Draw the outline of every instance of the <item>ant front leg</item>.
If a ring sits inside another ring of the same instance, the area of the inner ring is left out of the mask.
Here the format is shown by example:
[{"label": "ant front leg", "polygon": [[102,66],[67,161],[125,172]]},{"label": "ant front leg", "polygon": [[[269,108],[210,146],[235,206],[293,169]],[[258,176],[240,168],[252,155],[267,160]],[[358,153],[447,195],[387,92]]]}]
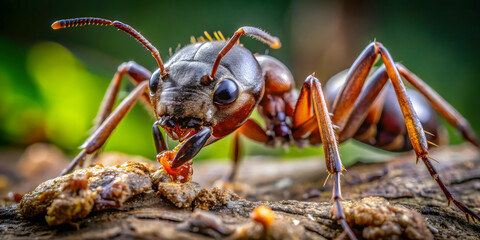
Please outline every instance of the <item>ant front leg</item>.
[{"label": "ant front leg", "polygon": [[[333,218],[339,222],[351,240],[357,239],[355,235],[346,221],[344,212],[340,202],[342,198],[340,182],[340,174],[345,169],[341,161],[338,149],[338,145],[335,132],[333,126],[327,107],[320,82],[313,76],[308,76],[303,85],[294,111],[293,120],[293,136],[297,135],[296,132],[309,132],[313,137],[313,131],[319,131],[324,150],[327,169],[328,173],[333,175],[334,183],[332,194],[332,198],[334,202],[332,209]],[[316,119],[316,125],[313,125],[311,119]]]},{"label": "ant front leg", "polygon": [[[122,63],[118,68],[107,90],[100,106],[99,111],[95,120],[95,125],[94,129],[98,128],[98,127],[108,116],[112,112],[114,104],[117,98],[122,79],[125,75],[130,79],[133,84],[137,85],[142,82],[150,80],[151,72],[142,66],[135,62],[131,61],[130,62]],[[152,108],[148,94],[143,94],[142,98],[147,108]]]},{"label": "ant front leg", "polygon": [[[138,98],[142,99],[146,106],[151,107],[150,101],[146,90],[151,73],[151,72],[136,63],[132,61],[120,65],[109,86],[100,107],[99,111],[95,120],[94,133],[83,143],[81,148],[84,148],[74,159],[69,165],[69,166],[62,171],[60,175],[64,175],[69,173],[79,165],[81,165],[87,154],[94,154],[103,144],[116,126],[134,105]],[[120,88],[121,81],[125,75],[129,77],[134,84],[138,85],[122,103],[116,109],[113,114],[111,114]]]}]

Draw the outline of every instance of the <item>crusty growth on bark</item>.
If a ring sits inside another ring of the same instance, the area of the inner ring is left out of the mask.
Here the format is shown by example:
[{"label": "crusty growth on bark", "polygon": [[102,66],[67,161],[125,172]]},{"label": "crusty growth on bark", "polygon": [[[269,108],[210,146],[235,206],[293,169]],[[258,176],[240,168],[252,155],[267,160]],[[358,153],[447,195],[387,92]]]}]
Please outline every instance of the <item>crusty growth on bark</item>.
[{"label": "crusty growth on bark", "polygon": [[[123,239],[128,238],[163,239],[333,239],[342,235],[342,229],[331,217],[330,186],[322,187],[326,176],[318,176],[319,168],[307,167],[294,169],[300,176],[288,173],[292,168],[292,162],[270,161],[256,158],[254,163],[244,165],[246,175],[240,171],[239,179],[251,189],[246,200],[228,200],[220,190],[205,190],[193,188],[198,194],[188,208],[178,208],[165,197],[159,195],[156,186],[169,179],[159,171],[149,170],[152,189],[136,195],[127,200],[117,209],[96,211],[92,206],[92,212],[84,217],[70,220],[75,223],[79,230],[67,224],[51,227],[42,220],[26,220],[15,203],[10,202],[8,207],[0,207],[0,232],[4,238],[77,239]],[[434,239],[479,239],[480,224],[467,223],[464,215],[454,206],[448,206],[443,194],[422,165],[416,165],[414,155],[403,155],[389,162],[370,164],[359,164],[349,167],[342,180],[347,218],[359,238],[369,238],[373,236],[382,236],[386,239],[423,237],[428,239],[430,231]],[[439,148],[432,153],[441,163],[435,165],[448,185],[473,211],[480,212],[480,158],[477,150],[469,146]],[[60,195],[90,199],[91,194],[87,191],[82,178],[72,178],[69,185],[64,181],[49,180],[50,184],[56,187],[60,193],[51,195],[46,183],[42,184],[45,194],[39,198],[40,192],[33,196],[30,192],[31,213],[42,209],[40,216],[44,217],[55,199],[62,199]],[[215,173],[227,173],[229,164],[224,163],[195,166],[195,180],[203,185],[219,177],[209,173],[213,168]],[[252,221],[249,217],[252,210],[263,205],[273,210],[274,220],[266,232],[261,223]],[[265,174],[252,174],[259,168],[277,172],[277,179],[271,176],[265,182]],[[72,208],[66,208],[70,213],[59,216],[79,216],[83,213]],[[71,204],[84,210],[89,206],[89,202]],[[215,202],[220,203],[207,211],[198,209]],[[295,166],[310,166],[308,161],[295,161]],[[372,195],[384,198],[373,198],[361,199]],[[398,230],[402,232],[403,236],[397,237]],[[318,179],[312,178],[314,172]],[[285,181],[290,178],[294,181]]]},{"label": "crusty growth on bark", "polygon": [[110,167],[97,166],[78,170],[73,173],[50,180],[41,184],[32,192],[25,194],[19,206],[21,213],[28,218],[33,218],[39,216],[45,216],[46,222],[50,225],[59,225],[65,223],[70,223],[74,220],[86,217],[91,212],[106,209],[120,209],[124,202],[136,195],[151,190],[158,190],[158,195],[164,197],[180,208],[186,208],[194,206],[207,210],[218,205],[225,205],[228,201],[238,199],[238,196],[230,192],[216,188],[210,190],[201,188],[199,184],[194,182],[180,183],[172,182],[168,174],[161,168],[155,171],[151,170],[144,164],[136,162],[128,162],[121,165]]},{"label": "crusty growth on bark", "polygon": [[104,209],[119,208],[127,200],[133,196],[151,189],[150,171],[142,164],[134,162],[129,162],[123,165],[112,167],[103,167],[99,165],[85,169],[78,170],[73,173],[50,180],[41,184],[32,192],[25,194],[19,206],[22,214],[26,217],[31,218],[46,214],[45,219],[49,225],[57,225],[68,222],[75,219],[82,218],[89,214],[93,210],[100,210]]},{"label": "crusty growth on bark", "polygon": [[392,205],[382,198],[373,197],[363,199],[359,202],[351,202],[345,203],[345,212],[347,221],[355,230],[359,230],[360,235],[366,239],[434,239],[428,228],[427,223],[422,215],[415,211],[399,205]]}]

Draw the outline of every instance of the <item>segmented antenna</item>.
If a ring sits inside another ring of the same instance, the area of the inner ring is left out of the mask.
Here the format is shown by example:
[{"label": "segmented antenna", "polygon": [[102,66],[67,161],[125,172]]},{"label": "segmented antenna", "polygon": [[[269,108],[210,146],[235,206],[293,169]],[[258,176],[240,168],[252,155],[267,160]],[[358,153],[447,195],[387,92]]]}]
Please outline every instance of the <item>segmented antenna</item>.
[{"label": "segmented antenna", "polygon": [[105,19],[99,18],[86,17],[84,18],[80,18],[60,20],[53,23],[51,27],[55,30],[62,28],[82,26],[89,25],[102,25],[107,26],[112,25],[117,28],[127,33],[132,36],[148,49],[152,54],[152,55],[156,60],[158,64],[159,68],[161,72],[161,76],[165,76],[166,74],[162,60],[158,50],[144,37],[140,33],[130,26],[119,21],[113,21]]},{"label": "segmented antenna", "polygon": [[88,25],[94,24],[95,25],[112,25],[113,23],[112,21],[104,19],[98,18],[75,18],[77,19],[72,19],[60,20],[53,23],[51,27],[55,30],[62,28],[73,27]]},{"label": "segmented antenna", "polygon": [[[240,36],[245,35],[250,36],[264,43],[268,44],[271,48],[276,49],[280,48],[281,46],[280,40],[276,37],[272,36],[264,31],[254,27],[245,26],[238,29],[220,52],[219,52],[212,68],[212,71],[209,77],[209,79],[204,81],[204,84],[208,84],[214,80],[216,72],[221,60],[230,50],[237,42],[239,40]],[[222,39],[224,39],[222,34],[220,33]]]}]

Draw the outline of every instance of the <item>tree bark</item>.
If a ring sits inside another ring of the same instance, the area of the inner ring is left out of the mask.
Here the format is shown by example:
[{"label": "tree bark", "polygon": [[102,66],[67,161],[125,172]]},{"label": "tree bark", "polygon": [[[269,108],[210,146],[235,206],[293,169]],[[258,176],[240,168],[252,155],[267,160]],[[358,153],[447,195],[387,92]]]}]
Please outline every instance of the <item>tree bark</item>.
[{"label": "tree bark", "polygon": [[[70,225],[48,226],[43,219],[25,219],[19,212],[16,204],[0,208],[0,236],[7,239],[29,239],[33,238],[46,239],[56,238],[89,239],[134,238],[151,239],[209,239],[213,238],[228,239],[248,238],[295,239],[330,239],[344,236],[338,223],[331,219],[331,182],[324,186],[325,168],[321,167],[323,161],[313,159],[290,162],[265,160],[258,163],[259,158],[250,158],[243,163],[239,174],[238,183],[232,187],[246,199],[236,200],[209,210],[179,209],[167,200],[150,191],[136,196],[126,202],[120,209],[96,211]],[[427,227],[435,239],[480,239],[480,223],[468,223],[463,213],[452,204],[448,206],[447,201],[441,190],[433,180],[422,163],[415,165],[415,155],[405,154],[387,162],[377,163],[358,163],[347,168],[342,177],[343,206],[357,205],[360,199],[373,196],[384,198],[392,204],[414,212],[420,213],[419,217],[426,219]],[[475,212],[480,215],[480,156],[478,150],[470,145],[444,147],[433,150],[431,155],[440,161],[436,166],[438,172],[453,194]],[[229,163],[206,163],[195,166],[194,180],[207,187],[216,179],[228,172]],[[274,211],[275,221],[268,229],[264,229],[261,224],[250,220],[249,216],[253,209],[261,205],[266,205]],[[363,227],[354,226],[354,230],[359,238],[367,236]]]}]

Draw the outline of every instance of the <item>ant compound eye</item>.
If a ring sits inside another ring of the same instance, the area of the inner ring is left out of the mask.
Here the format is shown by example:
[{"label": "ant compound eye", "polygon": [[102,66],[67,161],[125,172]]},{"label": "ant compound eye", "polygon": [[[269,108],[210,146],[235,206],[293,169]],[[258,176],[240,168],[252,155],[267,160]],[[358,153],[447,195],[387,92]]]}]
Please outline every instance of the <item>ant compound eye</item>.
[{"label": "ant compound eye", "polygon": [[159,82],[161,79],[161,73],[160,69],[157,69],[152,75],[150,79],[149,84],[150,93],[152,93],[152,94],[156,92],[158,88]]},{"label": "ant compound eye", "polygon": [[232,80],[228,79],[224,79],[224,80],[217,84],[216,88],[214,92],[213,100],[216,105],[224,105],[229,104],[233,102],[238,98],[239,92],[237,84]]}]

